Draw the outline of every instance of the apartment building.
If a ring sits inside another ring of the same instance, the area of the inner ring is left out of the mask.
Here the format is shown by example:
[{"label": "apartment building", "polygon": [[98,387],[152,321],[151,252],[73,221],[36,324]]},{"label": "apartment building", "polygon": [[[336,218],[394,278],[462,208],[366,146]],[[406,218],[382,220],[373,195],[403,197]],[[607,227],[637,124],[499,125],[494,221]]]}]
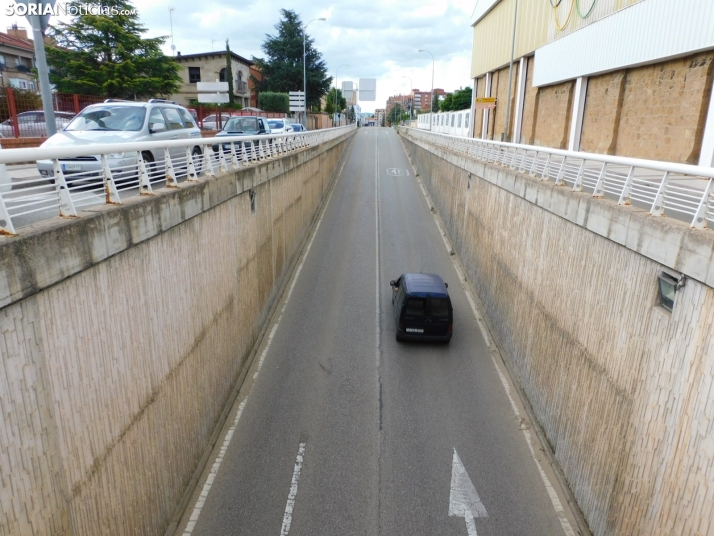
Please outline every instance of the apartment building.
[{"label": "apartment building", "polygon": [[0,87],[8,86],[20,89],[37,90],[36,80],[31,70],[35,66],[34,59],[34,43],[28,38],[27,29],[14,25],[7,29],[7,33],[0,32]]}]

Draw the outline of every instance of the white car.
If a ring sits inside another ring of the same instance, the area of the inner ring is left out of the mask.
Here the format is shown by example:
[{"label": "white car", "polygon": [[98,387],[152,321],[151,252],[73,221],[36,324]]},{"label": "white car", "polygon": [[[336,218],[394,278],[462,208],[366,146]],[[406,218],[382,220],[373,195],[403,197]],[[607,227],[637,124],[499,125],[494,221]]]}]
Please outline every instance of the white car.
[{"label": "white car", "polygon": [[218,124],[218,114],[212,114],[205,117],[202,122],[202,126],[203,130],[222,130],[227,122],[231,116],[228,114],[220,113],[220,127]]},{"label": "white car", "polygon": [[[20,137],[47,137],[47,131],[44,111],[33,111],[23,112],[17,115],[17,119]],[[54,111],[57,132],[61,130],[75,117],[74,113],[68,112]],[[11,138],[15,138],[15,133],[13,119],[10,118],[0,124],[0,137]]]},{"label": "white car", "polygon": [[[173,102],[160,99],[152,99],[147,102],[133,102],[108,99],[103,103],[89,106],[82,111],[65,128],[44,142],[40,147],[75,147],[80,145],[184,139],[201,138],[201,132],[190,113],[183,107]],[[59,159],[63,173],[68,183],[101,180],[101,156],[91,154],[91,148],[87,147],[87,156]],[[120,152],[108,155],[109,168],[126,170],[137,164],[136,152]],[[142,156],[150,170],[155,169],[164,159],[164,149],[142,151]],[[41,175],[48,178],[54,176],[53,162],[49,160],[39,160],[36,164]],[[185,160],[186,148],[170,149],[170,154],[178,160]],[[191,149],[194,157],[203,155],[198,145]]]},{"label": "white car", "polygon": [[270,132],[273,134],[280,134],[290,132],[290,124],[284,119],[268,119],[268,123],[270,128]]}]

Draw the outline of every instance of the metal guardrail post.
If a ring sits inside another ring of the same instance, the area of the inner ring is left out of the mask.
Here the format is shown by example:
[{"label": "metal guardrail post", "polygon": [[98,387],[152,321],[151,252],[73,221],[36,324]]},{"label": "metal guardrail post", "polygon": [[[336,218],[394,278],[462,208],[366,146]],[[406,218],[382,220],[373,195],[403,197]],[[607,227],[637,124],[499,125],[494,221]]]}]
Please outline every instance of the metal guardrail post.
[{"label": "metal guardrail post", "polygon": [[225,157],[225,153],[222,144],[218,147],[219,168],[219,172],[227,172],[228,170],[228,166]]},{"label": "metal guardrail post", "polygon": [[77,216],[77,212],[70,194],[64,173],[58,159],[54,159],[53,162],[54,178],[56,191],[59,199],[59,206],[60,216],[65,217],[73,217]]},{"label": "metal guardrail post", "polygon": [[207,145],[204,151],[203,156],[203,169],[205,170],[205,174],[212,177],[215,176],[213,165],[213,157],[214,152],[212,146]]},{"label": "metal guardrail post", "polygon": [[198,176],[195,165],[193,157],[193,149],[188,145],[186,149],[187,173],[187,181],[198,182]]},{"label": "metal guardrail post", "polygon": [[168,187],[178,187],[178,184],[170,153],[169,149],[165,147],[164,152],[165,169],[166,181]]},{"label": "metal guardrail post", "polygon": [[4,202],[3,193],[12,190],[12,180],[7,171],[5,164],[0,164],[0,234],[16,235],[15,230],[11,217]]},{"label": "metal guardrail post", "polygon": [[230,146],[231,150],[231,166],[234,170],[239,168],[240,167],[240,163],[238,159],[235,147],[235,143],[231,142]]},{"label": "metal guardrail post", "polygon": [[548,171],[550,163],[551,155],[549,152],[541,174],[541,180],[544,181],[548,181],[549,179]]},{"label": "metal guardrail post", "polygon": [[150,182],[150,178],[149,173],[147,169],[146,163],[141,152],[137,152],[137,162],[139,179],[139,183],[140,195],[153,195],[153,191]]},{"label": "metal guardrail post", "polygon": [[634,174],[634,166],[631,166],[626,180],[622,190],[620,198],[618,202],[619,205],[631,205],[630,192],[633,178]]},{"label": "metal guardrail post", "polygon": [[664,214],[664,210],[665,194],[668,182],[669,182],[669,172],[666,171],[660,184],[651,208],[650,214],[654,216],[661,216]]},{"label": "metal guardrail post", "polygon": [[573,191],[579,192],[583,190],[583,185],[582,187],[583,179],[584,169],[586,161],[583,159],[579,168],[579,170],[573,187]]},{"label": "metal guardrail post", "polygon": [[606,173],[607,163],[603,163],[603,165],[597,181],[593,191],[592,197],[604,197],[604,184]]},{"label": "metal guardrail post", "polygon": [[699,229],[707,227],[707,211],[709,203],[709,199],[712,194],[714,194],[714,178],[710,178],[705,189],[691,224],[692,229],[693,228]]},{"label": "metal guardrail post", "polygon": [[564,181],[563,179],[564,175],[564,171],[567,159],[567,157],[563,157],[563,159],[556,179],[555,184],[556,185],[563,185]]},{"label": "metal guardrail post", "polygon": [[118,193],[108,161],[106,154],[102,154],[101,158],[103,179],[107,204],[121,204],[121,200]]}]

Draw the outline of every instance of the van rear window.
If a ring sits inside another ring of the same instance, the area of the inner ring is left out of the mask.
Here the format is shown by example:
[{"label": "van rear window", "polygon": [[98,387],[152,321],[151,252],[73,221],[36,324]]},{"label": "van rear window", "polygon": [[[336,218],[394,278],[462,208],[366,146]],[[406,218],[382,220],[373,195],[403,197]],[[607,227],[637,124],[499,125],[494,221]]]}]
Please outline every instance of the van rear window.
[{"label": "van rear window", "polygon": [[425,300],[417,298],[409,298],[407,302],[405,315],[411,317],[423,317],[425,314]]},{"label": "van rear window", "polygon": [[430,298],[429,300],[430,316],[438,318],[448,318],[449,314],[449,303],[447,299],[441,298]]}]

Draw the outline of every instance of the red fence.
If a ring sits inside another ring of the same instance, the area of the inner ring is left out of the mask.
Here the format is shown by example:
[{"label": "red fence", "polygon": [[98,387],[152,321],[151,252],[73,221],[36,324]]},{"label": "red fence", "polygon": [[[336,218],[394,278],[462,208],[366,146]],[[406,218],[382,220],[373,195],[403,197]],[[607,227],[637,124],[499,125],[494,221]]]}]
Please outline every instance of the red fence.
[{"label": "red fence", "polygon": [[[10,87],[2,87],[0,91],[0,138],[39,137],[47,137],[47,131],[42,103],[40,95],[34,91],[17,89]],[[85,107],[93,103],[102,102],[104,98],[95,96],[61,93],[54,93],[53,97],[56,123],[58,129],[64,128],[71,119]]]},{"label": "red fence", "polygon": [[[5,138],[35,137],[42,138],[47,137],[47,131],[41,98],[38,92],[3,86],[0,90],[0,139]],[[213,106],[198,106],[191,108],[187,108],[196,112],[198,124],[203,130],[221,130],[227,119],[232,116],[259,116],[269,118],[284,118],[287,114],[248,110],[239,110]],[[64,128],[71,120],[77,114],[88,105],[103,102],[105,97],[64,93],[53,93],[53,100],[57,130]]]}]

